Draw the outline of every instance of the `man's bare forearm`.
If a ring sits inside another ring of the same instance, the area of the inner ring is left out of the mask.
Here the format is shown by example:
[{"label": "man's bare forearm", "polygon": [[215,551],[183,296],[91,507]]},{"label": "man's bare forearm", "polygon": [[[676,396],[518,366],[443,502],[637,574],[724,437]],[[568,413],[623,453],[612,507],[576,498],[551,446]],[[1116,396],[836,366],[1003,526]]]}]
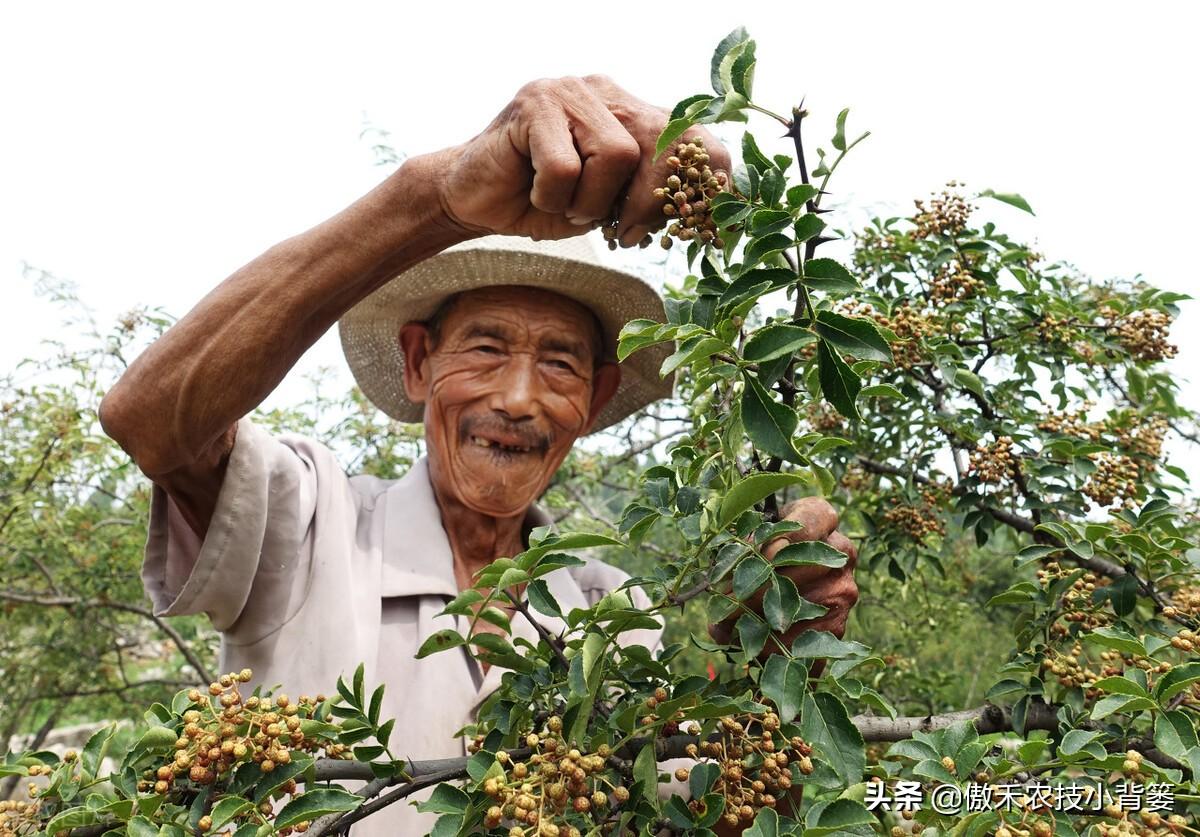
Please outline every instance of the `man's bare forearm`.
[{"label": "man's bare forearm", "polygon": [[334,217],[304,233],[276,245],[225,280],[149,348],[131,366],[103,400],[100,417],[106,431],[126,449],[149,476],[172,473],[199,460],[273,390],[299,358],[345,311],[400,271],[469,236],[445,217],[438,190],[442,154],[413,158],[377,188]]}]

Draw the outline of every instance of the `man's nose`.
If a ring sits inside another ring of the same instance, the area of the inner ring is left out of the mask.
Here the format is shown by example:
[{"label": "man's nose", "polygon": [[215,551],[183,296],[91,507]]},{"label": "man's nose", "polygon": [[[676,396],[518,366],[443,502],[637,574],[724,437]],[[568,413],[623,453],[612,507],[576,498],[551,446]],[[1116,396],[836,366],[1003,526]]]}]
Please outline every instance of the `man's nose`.
[{"label": "man's nose", "polygon": [[509,419],[516,420],[534,417],[539,409],[539,390],[540,384],[537,378],[536,357],[521,353],[514,353],[505,365],[489,400],[491,408],[506,415]]}]

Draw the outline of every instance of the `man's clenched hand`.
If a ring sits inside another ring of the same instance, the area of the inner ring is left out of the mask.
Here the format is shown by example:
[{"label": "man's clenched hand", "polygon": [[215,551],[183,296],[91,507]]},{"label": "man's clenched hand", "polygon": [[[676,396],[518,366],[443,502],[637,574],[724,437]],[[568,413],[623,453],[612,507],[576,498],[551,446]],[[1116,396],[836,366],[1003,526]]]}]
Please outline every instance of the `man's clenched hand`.
[{"label": "man's clenched hand", "polygon": [[[603,75],[535,81],[525,85],[484,131],[464,144],[437,153],[438,191],[446,220],[472,235],[492,233],[529,236],[538,239],[562,238],[580,234],[619,209],[621,243],[629,247],[667,222],[651,192],[666,176],[666,158],[654,160],[654,146],[669,114],[635,97]],[[688,136],[703,136],[713,170],[729,173],[729,153],[707,132],[697,127]]]},{"label": "man's clenched hand", "polygon": [[[790,566],[778,568],[777,572],[787,576],[794,582],[801,597],[827,608],[827,612],[818,618],[796,623],[779,638],[788,647],[800,633],[807,631],[829,631],[840,639],[844,634],[849,611],[858,600],[858,589],[853,575],[857,560],[857,550],[851,541],[837,529],[838,515],[831,505],[822,498],[808,497],[793,502],[784,508],[784,519],[801,523],[803,528],[786,534],[767,543],[761,552],[769,562],[789,543],[808,541],[822,541],[847,555],[848,559],[843,567],[833,569],[819,566]],[[710,629],[710,633],[718,642],[731,642],[738,612]],[[745,604],[761,614],[765,587],[755,593]],[[764,656],[776,652],[780,649],[769,640],[763,652]]]}]

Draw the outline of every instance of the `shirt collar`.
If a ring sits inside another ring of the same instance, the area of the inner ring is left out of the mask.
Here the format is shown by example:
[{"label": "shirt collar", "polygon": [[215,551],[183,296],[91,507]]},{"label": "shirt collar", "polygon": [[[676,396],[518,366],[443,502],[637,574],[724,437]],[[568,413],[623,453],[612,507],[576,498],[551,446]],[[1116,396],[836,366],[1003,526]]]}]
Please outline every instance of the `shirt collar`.
[{"label": "shirt collar", "polygon": [[[453,555],[431,484],[427,458],[421,456],[405,475],[384,492],[382,505],[385,516],[380,597],[431,595],[456,596],[459,592],[454,574]],[[527,541],[529,532],[535,527],[551,525],[553,520],[541,509],[534,504],[527,513],[523,529],[523,538]]]}]

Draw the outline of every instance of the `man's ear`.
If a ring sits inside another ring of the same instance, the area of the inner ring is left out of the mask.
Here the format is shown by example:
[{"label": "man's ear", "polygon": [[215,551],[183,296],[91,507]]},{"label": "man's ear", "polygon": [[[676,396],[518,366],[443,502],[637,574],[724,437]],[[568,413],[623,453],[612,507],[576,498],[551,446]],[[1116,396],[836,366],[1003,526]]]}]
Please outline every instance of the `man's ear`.
[{"label": "man's ear", "polygon": [[603,409],[611,399],[619,387],[622,372],[616,362],[604,362],[596,368],[593,377],[591,403],[587,422],[583,430],[584,434],[590,432]]},{"label": "man's ear", "polygon": [[429,373],[430,333],[426,324],[421,322],[408,322],[401,329],[398,337],[401,350],[404,354],[404,368],[403,373],[405,390],[408,397],[413,403],[423,403],[427,398],[430,384]]}]

